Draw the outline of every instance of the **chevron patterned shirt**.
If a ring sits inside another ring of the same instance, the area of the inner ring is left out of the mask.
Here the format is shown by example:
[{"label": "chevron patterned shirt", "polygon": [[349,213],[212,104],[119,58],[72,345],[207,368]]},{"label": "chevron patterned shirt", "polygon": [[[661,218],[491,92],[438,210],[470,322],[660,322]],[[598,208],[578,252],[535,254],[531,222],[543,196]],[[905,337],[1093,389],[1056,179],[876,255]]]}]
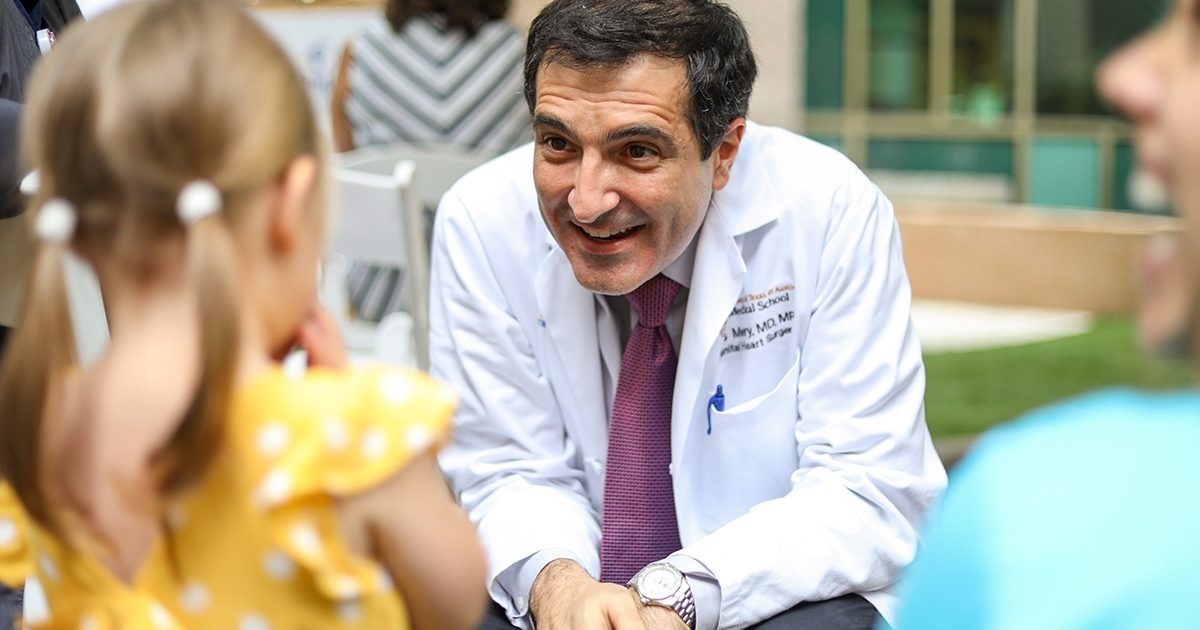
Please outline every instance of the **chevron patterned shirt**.
[{"label": "chevron patterned shirt", "polygon": [[[504,20],[487,23],[470,39],[459,29],[448,29],[440,15],[422,14],[409,19],[398,34],[382,19],[352,40],[346,111],[356,147],[398,143],[419,145],[425,143],[449,144],[501,153],[532,139],[530,118],[523,94],[524,38]],[[355,263],[347,279],[350,302],[357,318],[373,321],[407,307],[401,296],[402,270]]]},{"label": "chevron patterned shirt", "polygon": [[522,36],[503,19],[485,24],[471,39],[459,29],[447,29],[439,15],[418,15],[407,21],[398,34],[382,19],[352,41],[346,109],[356,147],[395,143],[443,143],[502,152],[530,140],[530,117],[524,100],[522,70],[524,44]]}]

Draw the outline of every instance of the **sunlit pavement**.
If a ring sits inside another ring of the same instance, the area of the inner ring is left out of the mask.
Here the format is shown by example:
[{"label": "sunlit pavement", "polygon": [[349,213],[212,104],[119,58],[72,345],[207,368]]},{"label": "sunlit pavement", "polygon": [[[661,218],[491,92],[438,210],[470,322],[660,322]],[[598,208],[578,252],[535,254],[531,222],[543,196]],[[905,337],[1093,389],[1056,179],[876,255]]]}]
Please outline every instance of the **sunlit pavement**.
[{"label": "sunlit pavement", "polygon": [[1093,318],[1091,313],[1069,310],[971,304],[955,302],[915,300],[911,315],[925,354],[977,350],[1043,341],[1085,333],[1092,327]]}]

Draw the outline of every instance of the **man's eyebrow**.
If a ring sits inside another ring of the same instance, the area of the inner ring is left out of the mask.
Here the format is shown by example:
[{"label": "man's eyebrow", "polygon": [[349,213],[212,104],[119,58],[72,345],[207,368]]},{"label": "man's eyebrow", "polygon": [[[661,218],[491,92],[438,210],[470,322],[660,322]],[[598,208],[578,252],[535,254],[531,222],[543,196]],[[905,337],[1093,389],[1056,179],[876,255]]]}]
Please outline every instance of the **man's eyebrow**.
[{"label": "man's eyebrow", "polygon": [[651,138],[662,144],[669,150],[676,150],[676,144],[673,138],[665,132],[658,128],[650,125],[634,125],[610,132],[606,137],[606,144],[633,138]]},{"label": "man's eyebrow", "polygon": [[534,116],[533,122],[535,127],[541,126],[545,127],[549,127],[565,135],[572,137],[576,137],[576,135],[568,125],[559,119],[544,113],[539,113]]}]

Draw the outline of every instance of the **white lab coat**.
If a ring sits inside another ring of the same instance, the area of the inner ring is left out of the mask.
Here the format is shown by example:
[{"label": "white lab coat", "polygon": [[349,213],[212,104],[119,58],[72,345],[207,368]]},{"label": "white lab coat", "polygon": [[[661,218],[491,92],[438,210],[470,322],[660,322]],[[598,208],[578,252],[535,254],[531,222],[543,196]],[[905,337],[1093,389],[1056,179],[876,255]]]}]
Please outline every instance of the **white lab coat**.
[{"label": "white lab coat", "polygon": [[[721,591],[720,627],[737,629],[799,604],[858,591],[889,618],[895,601],[889,587],[915,554],[919,519],[945,486],[945,474],[930,441],[923,413],[924,373],[919,345],[909,318],[911,300],[893,208],[879,190],[847,159],[830,149],[781,129],[749,124],[727,188],[717,193],[699,234],[680,347],[672,413],[672,468],[682,553],[698,560],[718,579]],[[598,330],[596,297],[578,284],[567,259],[544,225],[535,199],[531,144],[496,159],[458,181],[440,203],[432,255],[431,360],[433,371],[462,395],[453,438],[440,462],[479,532],[490,559],[493,598],[506,602],[494,578],[508,567],[545,548],[570,549],[593,575],[599,575],[598,547],[608,420],[599,347],[620,342],[614,331]],[[719,383],[725,395],[725,411],[709,411],[709,401]]]}]

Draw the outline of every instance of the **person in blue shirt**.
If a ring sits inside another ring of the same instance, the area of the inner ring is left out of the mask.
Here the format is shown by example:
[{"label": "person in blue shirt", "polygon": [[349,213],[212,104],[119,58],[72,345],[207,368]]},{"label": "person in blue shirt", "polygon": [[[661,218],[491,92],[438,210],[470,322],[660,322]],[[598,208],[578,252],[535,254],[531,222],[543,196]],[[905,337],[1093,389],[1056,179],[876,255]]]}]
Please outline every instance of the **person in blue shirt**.
[{"label": "person in blue shirt", "polygon": [[[926,542],[905,582],[906,597],[895,626],[899,630],[930,628],[1010,629],[1053,628],[1188,628],[1200,626],[1200,612],[1195,605],[1200,548],[1200,391],[1159,394],[1117,390],[1092,394],[1039,412],[988,434],[956,472],[941,506],[931,519]],[[1200,360],[1200,248],[1193,246],[1200,237],[1200,82],[1200,0],[1178,0],[1165,22],[1107,60],[1098,74],[1101,94],[1136,125],[1140,167],[1169,192],[1187,227],[1173,256],[1160,252],[1141,269],[1145,295],[1139,310],[1139,337],[1149,349]]]}]

